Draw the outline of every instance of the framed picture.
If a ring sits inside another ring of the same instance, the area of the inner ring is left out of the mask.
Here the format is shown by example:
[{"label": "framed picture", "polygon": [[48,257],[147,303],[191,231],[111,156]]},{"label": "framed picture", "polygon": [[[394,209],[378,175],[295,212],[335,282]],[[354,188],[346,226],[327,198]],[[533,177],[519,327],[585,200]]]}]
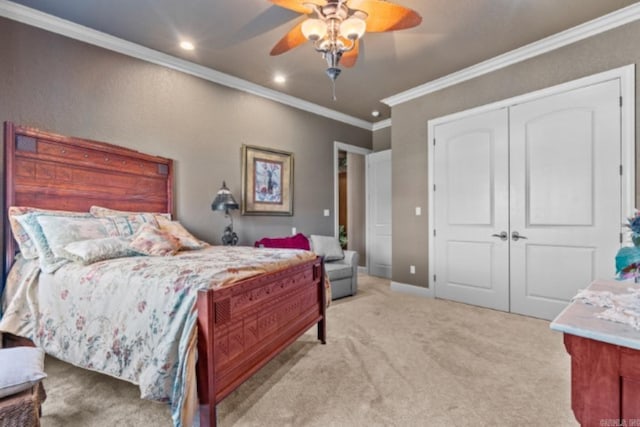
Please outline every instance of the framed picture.
[{"label": "framed picture", "polygon": [[293,215],[293,154],[288,152],[259,147],[242,145],[242,215]]}]

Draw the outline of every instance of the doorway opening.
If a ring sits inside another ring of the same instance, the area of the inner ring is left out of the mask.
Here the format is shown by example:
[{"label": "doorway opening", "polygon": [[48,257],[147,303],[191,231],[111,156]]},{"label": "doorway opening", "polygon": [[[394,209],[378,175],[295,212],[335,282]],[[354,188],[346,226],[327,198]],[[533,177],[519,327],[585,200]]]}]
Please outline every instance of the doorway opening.
[{"label": "doorway opening", "polygon": [[366,156],[371,153],[371,150],[334,141],[334,232],[341,244],[342,248],[359,252],[359,265],[365,268],[367,259],[366,244],[367,217],[366,213],[367,187]]}]

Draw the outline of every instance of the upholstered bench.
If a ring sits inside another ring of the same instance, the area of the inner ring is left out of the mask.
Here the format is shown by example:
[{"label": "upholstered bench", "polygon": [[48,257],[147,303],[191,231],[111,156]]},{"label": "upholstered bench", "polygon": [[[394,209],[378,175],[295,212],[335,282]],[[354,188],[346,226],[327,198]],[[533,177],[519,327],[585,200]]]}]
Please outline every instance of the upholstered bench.
[{"label": "upholstered bench", "polygon": [[33,347],[15,347],[11,348],[0,348],[0,427],[25,427],[40,426],[41,403],[47,398],[41,380],[46,377],[43,369],[44,361],[44,353],[41,349]]}]

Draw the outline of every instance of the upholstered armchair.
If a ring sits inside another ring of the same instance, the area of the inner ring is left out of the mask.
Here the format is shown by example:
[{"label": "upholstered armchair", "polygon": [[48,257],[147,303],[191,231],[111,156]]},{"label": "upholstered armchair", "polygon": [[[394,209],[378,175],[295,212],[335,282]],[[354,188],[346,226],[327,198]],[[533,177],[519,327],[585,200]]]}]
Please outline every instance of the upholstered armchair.
[{"label": "upholstered armchair", "polygon": [[357,252],[348,250],[342,250],[339,243],[338,239],[332,236],[310,235],[311,250],[317,254],[324,257],[326,275],[328,275],[331,285],[332,299],[336,299],[356,294],[358,285],[357,280],[358,267],[359,257]]},{"label": "upholstered armchair", "polygon": [[305,235],[298,233],[297,235],[277,238],[264,238],[255,242],[255,247],[290,248],[312,250],[317,254],[324,257],[325,270],[331,284],[332,299],[336,299],[356,294],[358,285],[357,278],[359,257],[357,252],[342,249],[337,238],[331,236],[311,235],[309,240]]}]

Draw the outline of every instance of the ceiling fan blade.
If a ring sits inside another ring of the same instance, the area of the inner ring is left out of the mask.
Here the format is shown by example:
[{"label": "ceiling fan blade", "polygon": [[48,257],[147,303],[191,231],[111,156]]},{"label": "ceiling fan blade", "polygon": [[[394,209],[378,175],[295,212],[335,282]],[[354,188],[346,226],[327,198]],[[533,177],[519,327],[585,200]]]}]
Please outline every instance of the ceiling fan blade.
[{"label": "ceiling fan blade", "polygon": [[306,14],[310,14],[314,10],[305,5],[305,3],[311,3],[319,5],[323,5],[327,2],[320,0],[267,0],[280,7],[299,13]]},{"label": "ceiling fan blade", "polygon": [[347,68],[350,68],[354,66],[357,60],[359,52],[359,40],[355,40],[355,44],[353,49],[344,53],[340,61],[340,65],[341,65]]},{"label": "ceiling fan blade", "polygon": [[399,5],[382,0],[348,0],[348,8],[365,11],[368,15],[366,22],[366,32],[382,32],[400,30],[414,27],[418,25],[422,22],[422,18],[416,11]]},{"label": "ceiling fan blade", "polygon": [[307,40],[304,36],[301,30],[302,24],[305,21],[301,21],[282,38],[273,48],[270,53],[271,56],[279,55],[288,51],[306,42]]}]

